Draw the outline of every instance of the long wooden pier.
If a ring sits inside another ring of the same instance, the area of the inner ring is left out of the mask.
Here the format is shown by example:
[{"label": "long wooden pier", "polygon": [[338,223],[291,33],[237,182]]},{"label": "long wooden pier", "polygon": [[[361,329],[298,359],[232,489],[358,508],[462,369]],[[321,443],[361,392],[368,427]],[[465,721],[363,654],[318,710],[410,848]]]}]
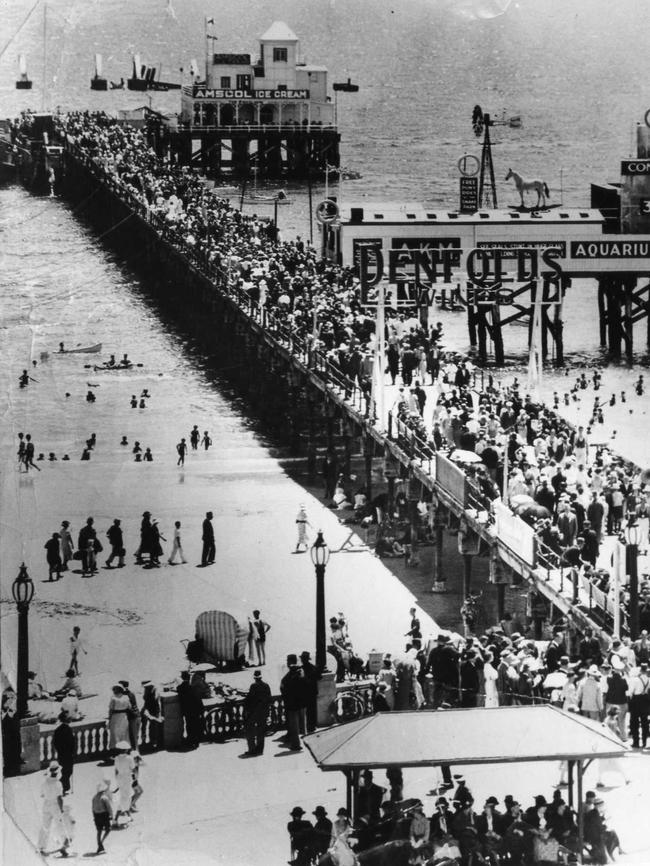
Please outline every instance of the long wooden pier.
[{"label": "long wooden pier", "polygon": [[183,242],[180,236],[74,144],[65,144],[61,191],[73,204],[78,215],[89,220],[155,287],[156,300],[213,352],[271,430],[283,435],[297,453],[303,452],[311,472],[315,471],[317,448],[342,443],[347,464],[353,455],[364,457],[366,491],[372,499],[373,461],[381,457],[390,501],[398,477],[408,482],[412,537],[417,544],[417,503],[421,497],[432,502],[434,540],[432,590],[445,590],[445,569],[442,550],[444,528],[457,532],[464,565],[464,593],[471,589],[472,557],[487,548],[501,608],[506,584],[525,582],[582,632],[587,625],[612,632],[613,602],[591,584],[574,585],[558,556],[540,544],[531,527],[501,504],[490,510],[479,489],[463,470],[398,421],[383,431],[366,394],[274,315],[228,281],[228,276]]}]

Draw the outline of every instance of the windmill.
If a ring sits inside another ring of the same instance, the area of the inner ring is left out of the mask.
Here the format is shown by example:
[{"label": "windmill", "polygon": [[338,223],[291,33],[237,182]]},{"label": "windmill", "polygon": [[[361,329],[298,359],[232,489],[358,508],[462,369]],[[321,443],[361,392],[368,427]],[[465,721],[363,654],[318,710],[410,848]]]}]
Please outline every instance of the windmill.
[{"label": "windmill", "polygon": [[[475,135],[479,138],[483,135],[478,198],[478,207],[498,208],[493,161],[492,156],[490,134],[490,127],[495,125],[495,121],[491,120],[490,115],[484,113],[479,105],[475,105],[472,116],[472,124]],[[489,186],[486,190],[486,175]]]}]

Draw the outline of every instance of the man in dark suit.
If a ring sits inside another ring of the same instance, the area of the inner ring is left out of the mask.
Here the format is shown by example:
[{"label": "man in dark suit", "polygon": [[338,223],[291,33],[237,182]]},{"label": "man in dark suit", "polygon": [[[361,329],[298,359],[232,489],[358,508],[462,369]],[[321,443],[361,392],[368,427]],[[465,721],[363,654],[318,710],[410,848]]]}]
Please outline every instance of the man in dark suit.
[{"label": "man in dark suit", "polygon": [[261,671],[256,670],[253,675],[254,679],[244,700],[245,720],[245,728],[248,746],[247,756],[258,756],[263,754],[268,710],[272,697],[270,688],[267,683],[263,682]]},{"label": "man in dark suit", "polygon": [[465,660],[461,663],[460,673],[461,695],[461,706],[470,708],[477,706],[477,701],[480,683],[476,652],[469,651]]},{"label": "man in dark suit", "polygon": [[562,656],[566,654],[566,646],[563,639],[564,635],[561,629],[554,629],[553,638],[549,644],[546,653],[545,659],[547,670],[550,673],[556,670],[560,667],[560,660]]},{"label": "man in dark suit", "polygon": [[289,654],[287,658],[288,671],[283,677],[280,684],[280,689],[284,702],[287,725],[287,734],[290,751],[301,751],[300,733],[305,730],[305,711],[307,704],[306,685],[303,671],[295,654]]},{"label": "man in dark suit", "polygon": [[315,731],[317,723],[317,714],[318,682],[320,678],[320,674],[315,666],[311,661],[310,653],[304,650],[300,656],[301,663],[305,681],[306,709],[306,729],[307,733],[311,733]]},{"label": "man in dark suit", "polygon": [[332,833],[332,822],[327,816],[327,812],[323,806],[318,805],[312,813],[316,819],[313,830],[312,845],[312,849],[315,855],[319,857],[326,853],[329,847]]},{"label": "man in dark suit", "polygon": [[498,802],[497,797],[491,796],[486,800],[483,812],[477,816],[476,825],[484,856],[489,857],[491,862],[498,859],[504,851],[504,844],[503,837],[506,829],[504,815],[496,809]]},{"label": "man in dark suit", "polygon": [[204,705],[198,690],[190,684],[190,673],[184,670],[181,674],[181,683],[177,688],[181,712],[185,720],[187,748],[192,750],[198,748],[203,731],[203,719]]},{"label": "man in dark suit", "polygon": [[69,725],[68,714],[64,711],[59,714],[59,725],[55,730],[53,736],[53,744],[58,762],[61,766],[61,777],[60,779],[64,795],[69,793],[74,761],[76,754],[76,745],[74,735]]},{"label": "man in dark suit", "polygon": [[359,787],[357,803],[357,813],[359,817],[367,817],[370,824],[374,824],[380,821],[380,807],[385,793],[385,789],[374,783],[372,770],[365,770],[362,774],[360,787]]},{"label": "man in dark suit", "polygon": [[457,700],[459,680],[458,665],[459,655],[452,647],[448,646],[448,639],[446,635],[440,634],[437,639],[437,644],[429,654],[428,669],[433,677],[434,697],[434,707],[438,709],[443,702],[453,703]]},{"label": "man in dark suit", "polygon": [[216,551],[215,546],[214,530],[212,525],[213,513],[208,511],[202,525],[202,535],[203,547],[201,561],[201,565],[204,566],[214,563]]}]

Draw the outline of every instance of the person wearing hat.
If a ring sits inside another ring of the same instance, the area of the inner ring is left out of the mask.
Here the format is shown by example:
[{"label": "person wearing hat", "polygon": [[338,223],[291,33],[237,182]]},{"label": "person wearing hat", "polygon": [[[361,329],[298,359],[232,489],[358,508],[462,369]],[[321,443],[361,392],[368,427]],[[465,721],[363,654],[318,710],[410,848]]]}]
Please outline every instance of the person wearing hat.
[{"label": "person wearing hat", "polygon": [[386,792],[386,789],[376,784],[373,780],[373,774],[371,770],[367,769],[361,773],[361,781],[358,792],[357,807],[357,812],[358,816],[367,816],[370,824],[378,823],[380,816],[380,806]]},{"label": "person wearing hat", "polygon": [[591,665],[587,670],[587,674],[581,681],[578,687],[578,701],[582,715],[597,721],[601,719],[604,705],[603,694],[599,681],[600,677],[600,673],[598,669],[595,665]]},{"label": "person wearing hat", "polygon": [[595,797],[592,802],[592,807],[584,815],[584,842],[589,845],[592,862],[603,864],[614,862],[613,852],[617,849],[621,854],[620,842],[616,832],[607,828],[604,815],[604,802],[600,797]]},{"label": "person wearing hat", "polygon": [[48,565],[49,579],[50,582],[54,580],[53,575],[56,575],[56,580],[60,580],[63,567],[60,552],[60,533],[54,532],[51,537],[44,545],[46,552],[46,560]]},{"label": "person wearing hat", "polygon": [[132,749],[139,749],[139,738],[141,725],[139,708],[134,694],[129,687],[129,681],[121,680],[117,682],[123,687],[125,695],[129,699],[130,705],[128,713],[129,739]]},{"label": "person wearing hat", "polygon": [[636,672],[629,680],[630,732],[633,748],[646,748],[649,734],[650,700],[650,678],[647,661],[640,661]]},{"label": "person wearing hat", "polygon": [[261,670],[255,670],[253,674],[253,681],[243,702],[245,717],[245,731],[248,745],[247,756],[258,756],[263,754],[268,710],[272,698],[270,686],[263,681]]},{"label": "person wearing hat", "polygon": [[280,691],[283,698],[287,723],[287,737],[290,750],[295,751],[301,751],[300,734],[306,732],[306,708],[308,700],[307,691],[307,685],[303,670],[299,665],[297,656],[290,653],[287,657],[288,672],[281,678]]},{"label": "person wearing hat", "polygon": [[135,767],[135,763],[131,753],[131,745],[128,740],[124,740],[117,743],[118,754],[115,756],[114,763],[116,783],[118,790],[118,803],[114,818],[114,823],[117,828],[118,820],[121,815],[125,816],[127,823],[130,819],[130,815],[132,792],[132,775]]},{"label": "person wearing hat", "polygon": [[435,646],[429,654],[427,670],[433,676],[433,696],[434,708],[438,709],[443,702],[453,702],[457,698],[459,683],[459,653],[450,646],[446,635],[440,633],[437,637]]},{"label": "person wearing hat", "polygon": [[466,780],[462,774],[453,774],[453,780],[456,785],[456,789],[452,799],[455,803],[459,803],[462,807],[469,800],[473,801],[473,797],[466,784]]},{"label": "person wearing hat", "polygon": [[483,811],[477,818],[476,825],[483,850],[483,854],[489,858],[491,862],[498,862],[505,849],[503,838],[506,829],[505,820],[503,814],[497,810],[498,801],[496,797],[491,796],[486,799]]},{"label": "person wearing hat", "polygon": [[203,722],[204,706],[202,697],[190,682],[190,672],[184,669],[181,673],[181,681],[176,690],[179,697],[180,710],[185,721],[186,737],[186,746],[188,750],[198,749],[203,732]]},{"label": "person wearing hat", "polygon": [[109,792],[110,783],[107,779],[97,784],[96,791],[92,799],[92,812],[97,835],[97,855],[101,854],[105,852],[104,843],[111,830],[113,813],[112,801]]},{"label": "person wearing hat", "polygon": [[317,713],[318,683],[321,677],[320,673],[311,660],[311,654],[307,651],[303,651],[300,655],[300,661],[305,680],[306,708],[306,732],[311,733],[315,731],[317,724]]},{"label": "person wearing hat", "polygon": [[318,805],[312,813],[316,819],[313,827],[312,842],[312,847],[313,855],[317,858],[326,853],[330,844],[332,833],[332,822],[327,816],[327,812],[323,805]]},{"label": "person wearing hat", "polygon": [[64,796],[70,792],[74,761],[76,754],[76,741],[69,724],[69,717],[63,710],[59,715],[59,725],[54,731],[52,743],[61,767],[61,775],[60,779]]},{"label": "person wearing hat", "polygon": [[292,819],[287,825],[287,830],[290,836],[291,858],[291,862],[296,866],[309,866],[312,858],[312,849],[313,827],[311,823],[303,818],[305,812],[301,807],[295,806],[290,813]]},{"label": "person wearing hat", "polygon": [[356,862],[356,856],[350,846],[348,839],[354,833],[347,809],[341,807],[337,812],[337,816],[333,824],[332,835],[330,846],[333,862],[350,863]]},{"label": "person wearing hat", "polygon": [[147,722],[149,730],[149,744],[152,750],[157,750],[163,747],[163,722],[162,703],[156,686],[149,680],[144,680],[141,684],[143,687],[143,702],[141,710],[141,719],[143,724]]},{"label": "person wearing hat", "polygon": [[605,709],[607,714],[613,708],[617,709],[618,727],[618,734],[624,741],[626,738],[626,723],[628,707],[627,698],[628,684],[622,673],[623,666],[620,660],[620,657],[614,654],[611,659],[612,669],[607,678],[607,684],[605,696]]},{"label": "person wearing hat", "polygon": [[117,743],[129,739],[128,715],[130,707],[130,701],[126,694],[123,686],[118,683],[112,687],[112,696],[109,703],[108,714],[109,742],[109,749],[114,750],[117,748]]},{"label": "person wearing hat", "polygon": [[[617,772],[624,778],[626,786],[631,781],[628,776],[626,770],[626,762],[616,758],[598,760],[598,777],[597,788],[604,787],[603,780],[605,773]],[[617,706],[613,705],[606,710],[606,716],[602,726],[617,739],[623,744],[625,740],[619,724],[619,711]]]},{"label": "person wearing hat", "polygon": [[430,824],[424,813],[424,809],[420,801],[412,808],[412,816],[409,828],[409,839],[411,846],[411,855],[409,861],[411,863],[416,863],[421,862],[418,856],[419,849],[429,841],[430,831]]},{"label": "person wearing hat", "polygon": [[43,800],[42,822],[38,842],[38,847],[41,854],[51,853],[46,849],[52,833],[57,840],[57,844],[63,843],[64,849],[66,836],[63,821],[63,790],[60,778],[60,765],[58,761],[52,760],[49,765],[41,788],[41,796]]}]

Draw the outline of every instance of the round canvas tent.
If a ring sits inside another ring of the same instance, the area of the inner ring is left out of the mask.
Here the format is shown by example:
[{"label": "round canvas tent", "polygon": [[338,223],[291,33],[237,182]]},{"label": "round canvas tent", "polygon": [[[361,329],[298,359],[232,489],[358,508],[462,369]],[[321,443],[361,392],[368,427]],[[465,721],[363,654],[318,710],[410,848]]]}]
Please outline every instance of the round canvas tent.
[{"label": "round canvas tent", "polygon": [[203,612],[196,618],[195,633],[203,642],[205,661],[216,662],[235,662],[245,660],[246,646],[249,632],[248,621],[238,621],[233,615],[223,611],[212,610]]}]

